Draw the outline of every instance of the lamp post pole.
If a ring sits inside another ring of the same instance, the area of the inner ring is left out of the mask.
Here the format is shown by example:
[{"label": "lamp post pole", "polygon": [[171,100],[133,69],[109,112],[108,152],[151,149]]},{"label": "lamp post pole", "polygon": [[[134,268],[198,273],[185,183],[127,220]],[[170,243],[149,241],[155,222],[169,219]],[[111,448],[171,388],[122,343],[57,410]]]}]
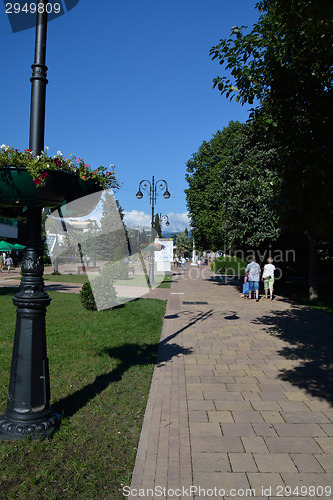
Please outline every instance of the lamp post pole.
[{"label": "lamp post pole", "polygon": [[[169,194],[167,182],[163,179],[156,181],[155,180],[153,175],[151,183],[149,180],[141,180],[139,184],[139,189],[136,195],[137,199],[142,199],[143,195],[142,190],[148,193],[152,210],[151,223],[151,244],[154,240],[154,211],[157,198],[157,195],[164,190],[163,196],[165,199],[169,199],[171,195]],[[152,250],[149,261],[149,279],[150,285],[154,284],[154,254]]]},{"label": "lamp post pole", "polygon": [[[28,437],[34,438],[44,438],[50,436],[54,431],[58,422],[57,415],[50,409],[50,385],[46,341],[46,333],[45,322],[46,308],[52,300],[44,290],[43,273],[44,269],[41,240],[41,208],[29,207],[27,211],[27,245],[23,256],[22,269],[22,277],[19,290],[13,299],[13,303],[17,308],[17,317],[8,394],[7,407],[4,414],[0,419],[0,440],[16,440]],[[39,155],[44,147],[45,101],[47,84],[45,60],[46,55],[47,12],[46,7],[49,0],[40,0],[39,4],[43,4],[43,13],[39,7],[37,15],[34,64],[32,64],[30,133],[29,148],[34,155]]]}]

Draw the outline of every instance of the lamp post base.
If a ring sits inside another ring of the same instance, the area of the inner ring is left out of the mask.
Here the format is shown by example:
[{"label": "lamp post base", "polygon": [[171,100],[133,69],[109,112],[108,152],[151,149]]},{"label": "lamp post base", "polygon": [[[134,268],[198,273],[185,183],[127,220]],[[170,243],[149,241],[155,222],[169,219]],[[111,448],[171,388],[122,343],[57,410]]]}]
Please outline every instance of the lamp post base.
[{"label": "lamp post base", "polygon": [[4,414],[0,419],[0,440],[14,440],[23,439],[29,436],[34,439],[48,437],[54,432],[60,420],[50,407],[50,387],[49,372],[46,343],[46,330],[45,323],[46,309],[52,300],[44,290],[43,272],[44,268],[41,252],[41,209],[27,208],[27,228],[28,240],[22,263],[22,276],[19,290],[13,298],[13,302],[17,309],[17,315],[8,393],[7,406]]},{"label": "lamp post base", "polygon": [[58,427],[60,420],[60,416],[50,411],[44,418],[32,422],[31,420],[27,421],[10,418],[5,414],[0,419],[0,441],[8,440],[13,441],[24,439],[28,437],[32,439],[42,439],[50,437]]}]

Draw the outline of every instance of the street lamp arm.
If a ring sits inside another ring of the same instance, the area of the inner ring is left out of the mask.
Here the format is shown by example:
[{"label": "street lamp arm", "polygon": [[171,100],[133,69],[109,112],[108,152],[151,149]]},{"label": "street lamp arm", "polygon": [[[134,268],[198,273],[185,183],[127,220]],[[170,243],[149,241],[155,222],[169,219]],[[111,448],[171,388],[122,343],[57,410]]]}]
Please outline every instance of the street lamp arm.
[{"label": "street lamp arm", "polygon": [[137,198],[141,199],[143,196],[142,190],[146,192],[150,195],[151,193],[151,182],[148,180],[141,180],[139,184],[139,189],[136,195]]},{"label": "street lamp arm", "polygon": [[168,190],[168,185],[166,181],[167,180],[161,179],[155,182],[155,196],[159,194],[164,188],[165,190],[163,194],[164,198],[168,199],[171,196]]}]

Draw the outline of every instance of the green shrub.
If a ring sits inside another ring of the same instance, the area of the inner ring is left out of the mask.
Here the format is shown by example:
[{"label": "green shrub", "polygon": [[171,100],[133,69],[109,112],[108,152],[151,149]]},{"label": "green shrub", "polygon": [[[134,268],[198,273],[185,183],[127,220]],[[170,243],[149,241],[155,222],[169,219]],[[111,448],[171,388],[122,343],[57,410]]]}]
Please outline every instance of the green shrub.
[{"label": "green shrub", "polygon": [[51,261],[50,256],[44,255],[43,256],[43,261],[44,265],[51,265]]},{"label": "green shrub", "polygon": [[93,310],[97,310],[97,304],[99,309],[102,310],[110,309],[116,305],[117,305],[117,296],[114,284],[115,279],[114,274],[115,270],[110,266],[104,266],[99,276],[91,278],[90,281],[86,282],[83,286],[80,293],[80,298],[83,305],[86,309]]},{"label": "green shrub", "polygon": [[217,257],[212,265],[215,273],[220,274],[224,274],[240,276],[245,273],[245,269],[248,263],[237,257],[231,257],[227,256],[225,257]]},{"label": "green shrub", "polygon": [[80,299],[83,306],[85,308],[89,310],[97,310],[96,302],[95,301],[90,282],[88,281],[86,282],[85,282],[80,292]]},{"label": "green shrub", "polygon": [[57,271],[53,271],[53,272],[49,274],[57,276],[61,275],[61,273]]}]

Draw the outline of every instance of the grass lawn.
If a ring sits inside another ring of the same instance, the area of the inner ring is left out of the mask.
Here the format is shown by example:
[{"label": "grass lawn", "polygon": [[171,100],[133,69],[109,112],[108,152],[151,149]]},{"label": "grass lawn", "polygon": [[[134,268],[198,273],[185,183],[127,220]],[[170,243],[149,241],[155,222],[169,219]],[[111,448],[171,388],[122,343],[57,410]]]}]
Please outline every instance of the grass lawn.
[{"label": "grass lawn", "polygon": [[[87,275],[78,275],[68,274],[54,275],[48,274],[44,276],[44,281],[48,281],[68,283],[80,283],[84,284],[89,279]],[[117,280],[114,285],[135,286],[147,286],[147,281],[145,275],[138,275],[134,276],[130,276],[128,280]],[[171,275],[155,275],[155,284],[160,288],[170,288],[172,277]]]},{"label": "grass lawn", "polygon": [[[129,485],[132,473],[158,345],[165,308],[165,301],[149,299],[136,300],[110,311],[95,312],[85,310],[80,303],[79,295],[54,292],[49,294],[53,299],[46,314],[48,351],[51,383],[51,403],[55,412],[62,414],[62,424],[51,440],[37,441],[0,442],[0,499],[85,499],[123,499],[122,485]],[[0,336],[0,406],[2,415],[6,407],[9,373],[15,323],[15,308],[10,300],[16,290],[4,288],[0,290],[0,307],[2,318]]]}]

